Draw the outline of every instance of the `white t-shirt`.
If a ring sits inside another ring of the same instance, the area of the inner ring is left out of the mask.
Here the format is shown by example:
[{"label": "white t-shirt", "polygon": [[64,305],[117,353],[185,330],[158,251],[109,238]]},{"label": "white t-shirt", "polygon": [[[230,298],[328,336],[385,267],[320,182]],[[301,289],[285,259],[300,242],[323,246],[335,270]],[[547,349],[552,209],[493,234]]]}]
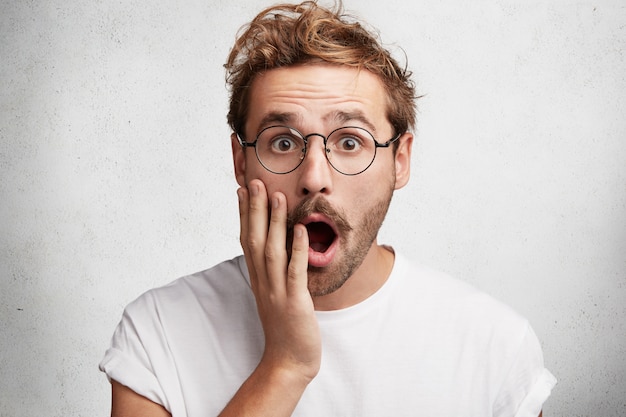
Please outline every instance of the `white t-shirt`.
[{"label": "white t-shirt", "polygon": [[[526,320],[504,305],[464,283],[448,276],[411,263],[396,253],[395,265],[388,280],[378,292],[359,304],[342,310],[317,312],[322,338],[322,360],[319,374],[307,387],[293,415],[299,417],[344,416],[365,417],[372,416],[476,416],[537,417],[556,380],[544,367],[541,348],[535,335]],[[205,417],[218,415],[259,362],[263,350],[264,338],[243,257],[239,257],[202,272],[179,279],[166,286],[148,291],[127,307],[100,366],[109,379],[113,379],[166,408],[174,416]]]}]

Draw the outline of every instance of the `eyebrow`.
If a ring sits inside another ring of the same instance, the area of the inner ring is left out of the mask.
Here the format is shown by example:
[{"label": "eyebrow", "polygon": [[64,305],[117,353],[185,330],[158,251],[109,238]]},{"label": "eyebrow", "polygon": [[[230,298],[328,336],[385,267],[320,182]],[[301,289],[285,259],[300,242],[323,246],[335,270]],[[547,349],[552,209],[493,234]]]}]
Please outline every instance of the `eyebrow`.
[{"label": "eyebrow", "polygon": [[279,124],[287,124],[291,123],[295,120],[302,118],[295,113],[291,112],[276,112],[272,111],[263,117],[260,123],[260,128],[266,127],[270,125]]},{"label": "eyebrow", "polygon": [[[376,132],[376,127],[365,115],[361,110],[353,110],[347,111],[339,110],[335,110],[326,114],[323,118],[326,121],[331,120],[343,125],[349,122],[357,121],[365,125],[374,135]],[[302,120],[302,116],[294,112],[285,112],[271,111],[263,117],[260,123],[260,129],[271,125],[280,124],[290,125],[298,121]]]},{"label": "eyebrow", "polygon": [[371,133],[376,133],[376,128],[373,123],[369,120],[361,110],[357,110],[345,111],[338,110],[331,112],[324,117],[325,120],[332,119],[339,122],[343,124],[354,121],[357,121],[365,125]]}]

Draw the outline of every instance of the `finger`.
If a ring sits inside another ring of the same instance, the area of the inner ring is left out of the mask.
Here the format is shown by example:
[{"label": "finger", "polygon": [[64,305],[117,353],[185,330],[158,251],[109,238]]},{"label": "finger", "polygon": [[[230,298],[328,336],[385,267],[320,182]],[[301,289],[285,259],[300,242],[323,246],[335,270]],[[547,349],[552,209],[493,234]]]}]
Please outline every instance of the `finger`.
[{"label": "finger", "polygon": [[281,192],[276,192],[270,197],[271,210],[269,224],[269,228],[265,250],[266,263],[267,267],[268,282],[272,289],[284,293],[286,283],[285,279],[287,271],[287,253],[286,249],[287,229],[287,206],[286,197]]},{"label": "finger", "polygon": [[264,285],[266,276],[265,251],[268,229],[268,208],[267,193],[264,184],[259,180],[253,180],[248,185],[248,194],[249,198],[247,222],[247,235],[245,244],[248,248],[252,265],[255,270],[260,285]]},{"label": "finger", "polygon": [[248,232],[248,192],[246,188],[241,187],[237,191],[238,200],[238,204],[240,219],[240,242],[245,255],[249,252],[246,244]]},{"label": "finger", "polygon": [[247,244],[248,237],[249,201],[249,194],[246,188],[242,187],[237,190],[240,218],[240,243],[243,250],[246,263],[248,267],[251,285],[254,291],[256,291],[257,283],[257,279],[250,251]]},{"label": "finger", "polygon": [[297,294],[301,295],[308,294],[308,276],[307,272],[308,264],[308,255],[309,245],[308,234],[305,226],[301,224],[296,224],[294,228],[294,233],[291,258],[288,266],[287,287],[288,296]]}]

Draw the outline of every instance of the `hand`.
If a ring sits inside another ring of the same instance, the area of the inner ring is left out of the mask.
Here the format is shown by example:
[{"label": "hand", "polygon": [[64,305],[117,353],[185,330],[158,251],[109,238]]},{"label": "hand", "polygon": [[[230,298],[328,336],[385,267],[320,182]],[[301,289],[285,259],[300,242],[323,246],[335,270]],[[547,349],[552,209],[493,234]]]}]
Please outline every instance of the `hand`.
[{"label": "hand", "polygon": [[289,375],[303,378],[306,384],[316,376],[319,369],[321,357],[321,338],[312,300],[307,285],[308,249],[308,237],[306,228],[301,224],[295,225],[291,258],[290,261],[286,249],[287,229],[287,204],[285,195],[276,191],[269,199],[263,181],[253,179],[247,187],[238,189],[241,230],[240,240],[249,271],[252,290],[255,296],[258,312],[265,336],[265,350],[259,366],[269,373],[286,371]]}]

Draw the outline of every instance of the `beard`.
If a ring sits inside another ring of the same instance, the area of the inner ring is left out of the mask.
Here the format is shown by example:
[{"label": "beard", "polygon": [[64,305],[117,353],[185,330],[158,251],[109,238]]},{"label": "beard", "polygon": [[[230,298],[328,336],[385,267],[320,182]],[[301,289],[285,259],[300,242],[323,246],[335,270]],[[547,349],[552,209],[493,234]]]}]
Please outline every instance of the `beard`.
[{"label": "beard", "polygon": [[361,265],[377,236],[389,208],[393,192],[392,187],[382,198],[365,207],[360,210],[361,217],[350,223],[344,211],[333,207],[323,196],[313,200],[304,200],[289,214],[287,226],[288,235],[287,242],[289,258],[291,257],[291,245],[293,241],[293,229],[295,225],[312,213],[322,213],[333,221],[338,234],[339,250],[330,265],[325,267],[308,266],[308,288],[311,296],[316,297],[327,295],[337,291],[354,273]]}]

